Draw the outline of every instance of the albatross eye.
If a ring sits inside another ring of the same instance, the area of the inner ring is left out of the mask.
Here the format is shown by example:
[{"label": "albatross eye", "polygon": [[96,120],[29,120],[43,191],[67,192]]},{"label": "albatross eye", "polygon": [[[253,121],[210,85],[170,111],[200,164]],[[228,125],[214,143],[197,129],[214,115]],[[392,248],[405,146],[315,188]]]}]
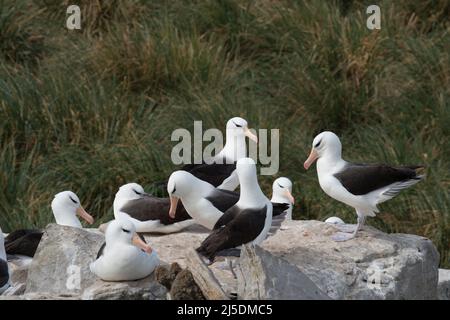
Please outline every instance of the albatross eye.
[{"label": "albatross eye", "polygon": [[280,188],[284,188],[284,186],[283,186],[278,183],[277,183]]},{"label": "albatross eye", "polygon": [[133,190],[137,195],[141,195],[142,193],[139,192],[134,189]]},{"label": "albatross eye", "polygon": [[171,193],[171,194],[175,193],[176,189],[176,188],[175,184],[174,187]]},{"label": "albatross eye", "polygon": [[243,126],[242,125],[236,124],[233,120],[234,125],[239,128]]},{"label": "albatross eye", "polygon": [[122,231],[126,233],[130,233],[130,230],[129,230],[122,228]]},{"label": "albatross eye", "polygon": [[75,200],[70,196],[69,195],[70,200],[75,204],[77,204],[79,203]]},{"label": "albatross eye", "polygon": [[317,143],[316,143],[314,147],[316,148],[320,146],[318,145],[320,145],[322,140],[321,140]]}]

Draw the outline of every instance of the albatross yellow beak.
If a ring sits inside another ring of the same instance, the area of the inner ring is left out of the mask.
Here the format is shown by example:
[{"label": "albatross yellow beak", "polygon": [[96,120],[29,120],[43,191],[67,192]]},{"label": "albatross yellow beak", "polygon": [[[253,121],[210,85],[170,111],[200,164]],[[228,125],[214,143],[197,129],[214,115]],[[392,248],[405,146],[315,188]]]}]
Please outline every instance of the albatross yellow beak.
[{"label": "albatross yellow beak", "polygon": [[254,134],[252,133],[248,127],[245,127],[244,129],[244,133],[248,138],[256,143],[258,143],[258,137]]},{"label": "albatross yellow beak", "polygon": [[173,219],[175,218],[176,214],[177,207],[179,199],[179,198],[174,196],[170,196],[170,203],[169,216]]},{"label": "albatross yellow beak", "polygon": [[310,153],[309,157],[307,159],[304,163],[304,167],[307,171],[310,166],[316,161],[319,155],[318,155],[317,151],[313,148]]},{"label": "albatross yellow beak", "polygon": [[94,222],[94,218],[89,214],[85,211],[83,207],[79,206],[76,210],[76,214],[83,219],[89,224],[92,225]]},{"label": "albatross yellow beak", "polygon": [[136,232],[132,239],[132,243],[139,248],[150,254],[152,252],[152,248],[147,243],[143,241],[137,233]]},{"label": "albatross yellow beak", "polygon": [[286,197],[288,198],[292,205],[293,204],[295,203],[295,200],[290,191],[286,189],[285,192]]}]

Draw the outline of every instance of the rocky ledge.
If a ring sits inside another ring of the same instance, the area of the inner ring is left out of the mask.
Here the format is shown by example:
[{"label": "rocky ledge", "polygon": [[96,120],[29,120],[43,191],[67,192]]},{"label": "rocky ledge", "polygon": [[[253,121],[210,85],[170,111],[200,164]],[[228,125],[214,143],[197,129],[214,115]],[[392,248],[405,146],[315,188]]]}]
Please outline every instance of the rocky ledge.
[{"label": "rocky ledge", "polygon": [[[95,258],[98,250],[104,240],[103,234],[95,229],[77,229],[52,225],[48,226],[34,259],[30,264],[22,264],[12,261],[10,267],[13,285],[0,299],[186,299],[191,298],[222,299],[234,298],[241,299],[438,299],[439,254],[431,241],[419,236],[404,234],[387,234],[367,226],[357,238],[344,242],[335,242],[329,237],[338,230],[332,225],[317,221],[286,221],[279,231],[264,241],[261,247],[244,246],[240,259],[234,259],[235,278],[228,267],[228,261],[220,261],[207,267],[193,250],[209,233],[197,225],[177,234],[165,235],[147,235],[146,239],[158,253],[163,263],[162,267],[146,279],[128,282],[104,282],[96,278],[89,270],[89,265]],[[445,298],[448,288],[448,279],[439,282],[439,298]],[[440,277],[449,275],[443,270]]]}]

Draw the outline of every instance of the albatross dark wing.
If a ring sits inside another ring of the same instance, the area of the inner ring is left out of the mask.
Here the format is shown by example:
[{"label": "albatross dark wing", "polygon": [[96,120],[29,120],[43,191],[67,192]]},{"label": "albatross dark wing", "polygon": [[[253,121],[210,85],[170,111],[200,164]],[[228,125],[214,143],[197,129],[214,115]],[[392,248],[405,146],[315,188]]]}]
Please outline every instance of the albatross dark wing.
[{"label": "albatross dark wing", "polygon": [[287,203],[278,203],[272,202],[273,210],[273,217],[278,216],[285,212],[291,206]]},{"label": "albatross dark wing", "polygon": [[104,242],[100,248],[97,254],[97,255],[96,259],[98,259],[103,255],[105,247],[106,247],[106,242]]},{"label": "albatross dark wing", "polygon": [[9,280],[9,278],[8,265],[6,261],[2,259],[0,259],[0,288],[1,288],[7,284]]},{"label": "albatross dark wing", "polygon": [[7,254],[12,255],[18,254],[28,256],[33,258],[43,234],[43,232],[39,230],[17,230],[8,235],[5,239],[5,250]]},{"label": "albatross dark wing", "polygon": [[140,221],[159,220],[162,224],[166,225],[186,220],[191,218],[184,208],[182,204],[183,203],[179,203],[177,209],[175,218],[173,220],[168,214],[170,206],[170,202],[169,198],[160,198],[149,195],[147,195],[139,199],[129,201],[129,202],[119,210],[128,214],[132,217]]},{"label": "albatross dark wing", "polygon": [[[202,243],[200,247],[195,250],[199,253],[213,261],[217,253],[223,250],[233,248],[250,242],[256,239],[264,228],[267,211],[267,205],[259,209],[245,209],[237,213],[234,218],[225,225],[213,231]],[[237,207],[235,205],[232,209],[234,215]]]},{"label": "albatross dark wing", "polygon": [[219,189],[215,189],[209,196],[204,199],[208,200],[215,208],[222,212],[225,212],[230,208],[235,205],[238,201],[240,196],[238,193],[231,191]]},{"label": "albatross dark wing", "polygon": [[356,164],[348,163],[343,170],[334,175],[349,192],[355,195],[363,195],[397,182],[408,180],[419,180],[423,177],[417,174],[416,170],[424,167],[420,166],[413,166],[393,167],[386,165]]},{"label": "albatross dark wing", "polygon": [[186,169],[183,168],[182,170],[188,171],[196,177],[211,184],[215,187],[217,187],[222,184],[224,180],[228,178],[236,168],[236,164],[226,164],[225,162],[222,164],[213,163],[211,164],[206,164],[206,163],[195,165],[187,165]]}]

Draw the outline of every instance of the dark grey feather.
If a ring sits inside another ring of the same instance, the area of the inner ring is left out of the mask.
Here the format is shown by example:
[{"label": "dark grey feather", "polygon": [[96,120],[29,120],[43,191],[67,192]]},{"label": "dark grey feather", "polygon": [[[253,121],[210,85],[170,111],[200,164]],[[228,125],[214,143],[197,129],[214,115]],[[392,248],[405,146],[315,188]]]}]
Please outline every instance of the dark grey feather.
[{"label": "dark grey feather", "polygon": [[363,195],[397,182],[414,179],[421,179],[421,177],[417,175],[416,169],[421,168],[421,166],[412,166],[394,167],[386,165],[372,164],[360,164],[348,163],[342,170],[334,175],[349,192],[355,195]]}]

